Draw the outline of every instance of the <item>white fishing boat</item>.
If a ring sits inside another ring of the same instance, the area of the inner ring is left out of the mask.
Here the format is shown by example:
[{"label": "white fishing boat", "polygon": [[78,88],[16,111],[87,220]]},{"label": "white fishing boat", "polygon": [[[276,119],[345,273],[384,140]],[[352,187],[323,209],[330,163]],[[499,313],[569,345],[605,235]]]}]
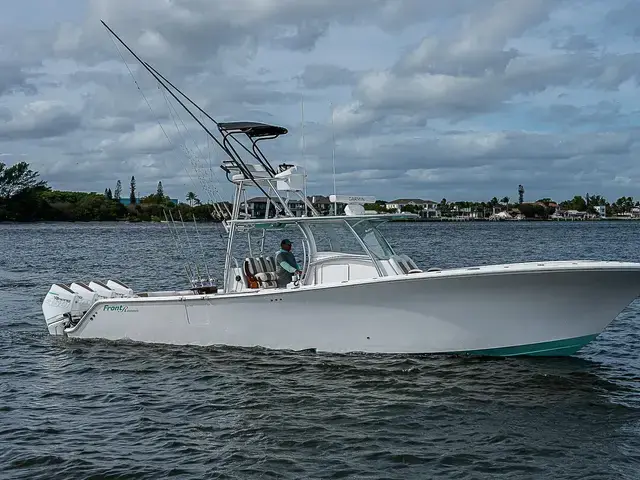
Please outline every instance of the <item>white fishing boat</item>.
[{"label": "white fishing boat", "polygon": [[[343,214],[320,215],[304,192],[307,173],[300,165],[272,165],[257,144],[288,133],[284,127],[252,122],[218,123],[152,67],[139,61],[175,99],[179,94],[217,126],[218,135],[213,135],[182,101],[182,105],[227,155],[221,166],[235,189],[233,208],[224,223],[228,236],[223,280],[219,286],[208,278],[190,277],[191,286],[173,291],[138,292],[116,280],[52,284],[41,307],[50,334],[72,338],[122,340],[183,345],[256,347],[342,353],[352,352],[408,354],[447,353],[501,356],[520,355],[572,355],[595,338],[640,294],[640,263],[596,261],[545,261],[445,269],[416,265],[413,259],[392,247],[378,227],[389,221],[415,217],[411,214],[379,214],[365,210],[364,205],[375,202],[373,197],[332,195],[331,203],[345,205]],[[278,286],[275,257],[281,238],[292,239],[301,272],[284,286]],[[249,218],[247,192],[257,190],[268,199],[265,218]],[[289,206],[295,201],[304,203],[306,215],[295,217]]]}]

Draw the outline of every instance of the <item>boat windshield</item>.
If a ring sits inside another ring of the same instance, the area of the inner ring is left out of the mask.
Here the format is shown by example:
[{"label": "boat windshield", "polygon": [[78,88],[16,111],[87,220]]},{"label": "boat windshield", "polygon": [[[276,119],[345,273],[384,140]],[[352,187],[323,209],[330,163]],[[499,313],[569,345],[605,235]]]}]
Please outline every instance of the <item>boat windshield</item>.
[{"label": "boat windshield", "polygon": [[347,254],[367,255],[366,251],[358,240],[349,226],[343,221],[327,222],[309,223],[309,227],[313,235],[316,246],[316,250],[320,252],[331,252]]},{"label": "boat windshield", "polygon": [[380,260],[386,260],[394,255],[394,251],[374,224],[368,220],[361,220],[352,224],[352,227],[373,256]]},{"label": "boat windshield", "polygon": [[[283,238],[289,238],[294,244],[296,254],[305,258],[313,250],[324,253],[334,253],[351,255],[370,256],[377,260],[387,260],[395,254],[392,248],[378,229],[378,225],[385,222],[363,218],[351,218],[330,219],[324,218],[306,218],[300,223],[290,221],[256,223],[248,231],[250,240],[246,246],[240,237],[234,243],[244,251],[249,250],[249,256],[256,256],[260,251],[264,254],[275,255]],[[301,225],[305,224],[313,238],[307,238]],[[313,241],[313,247],[308,241]]]},{"label": "boat windshield", "polygon": [[383,260],[389,259],[394,253],[392,249],[384,237],[378,230],[373,222],[360,219],[356,221],[346,219],[338,222],[325,223],[313,223],[309,225],[312,231],[316,245],[317,251],[335,252],[348,254],[367,255],[371,253],[376,259]]}]

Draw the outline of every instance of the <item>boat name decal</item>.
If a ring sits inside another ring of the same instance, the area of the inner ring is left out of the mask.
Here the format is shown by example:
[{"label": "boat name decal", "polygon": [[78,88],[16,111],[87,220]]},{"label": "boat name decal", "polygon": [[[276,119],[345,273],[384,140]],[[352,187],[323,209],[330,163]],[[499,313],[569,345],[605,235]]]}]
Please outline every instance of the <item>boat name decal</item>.
[{"label": "boat name decal", "polygon": [[127,312],[128,310],[128,306],[122,305],[104,305],[103,311],[108,311]]}]

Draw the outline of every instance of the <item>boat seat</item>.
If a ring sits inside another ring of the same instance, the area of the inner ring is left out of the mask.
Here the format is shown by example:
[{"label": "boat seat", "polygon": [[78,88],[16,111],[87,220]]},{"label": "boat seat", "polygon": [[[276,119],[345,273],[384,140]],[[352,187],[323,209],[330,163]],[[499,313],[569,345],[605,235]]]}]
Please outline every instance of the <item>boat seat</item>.
[{"label": "boat seat", "polygon": [[261,272],[256,274],[255,273],[255,277],[258,281],[259,285],[263,288],[277,288],[277,276],[275,272]]},{"label": "boat seat", "polygon": [[248,288],[277,288],[277,278],[275,272],[276,268],[275,259],[269,256],[263,256],[259,257],[247,257],[244,262],[244,271],[246,278]]}]

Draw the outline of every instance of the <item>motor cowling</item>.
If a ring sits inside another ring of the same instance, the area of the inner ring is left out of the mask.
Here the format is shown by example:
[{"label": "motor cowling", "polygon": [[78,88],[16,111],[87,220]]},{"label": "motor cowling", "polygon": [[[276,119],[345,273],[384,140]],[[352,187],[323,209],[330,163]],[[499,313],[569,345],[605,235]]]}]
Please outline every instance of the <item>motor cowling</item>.
[{"label": "motor cowling", "polygon": [[111,280],[111,279],[107,281],[106,286],[115,292],[117,296],[125,298],[133,297],[134,293],[132,289],[126,285],[116,280]]},{"label": "motor cowling", "polygon": [[53,284],[46,295],[42,305],[42,310],[50,335],[64,335],[64,329],[70,324],[72,319],[80,317],[83,313],[82,308],[82,302],[80,296],[66,286],[61,284]]},{"label": "motor cowling", "polygon": [[117,293],[109,287],[101,282],[97,281],[91,281],[88,286],[97,294],[99,300],[105,299],[109,299],[117,296]]},{"label": "motor cowling", "polygon": [[99,300],[99,295],[94,291],[87,285],[83,283],[79,282],[74,282],[69,286],[70,290],[77,294],[80,299],[80,303],[79,308],[83,311],[81,312],[86,312],[95,302]]}]

